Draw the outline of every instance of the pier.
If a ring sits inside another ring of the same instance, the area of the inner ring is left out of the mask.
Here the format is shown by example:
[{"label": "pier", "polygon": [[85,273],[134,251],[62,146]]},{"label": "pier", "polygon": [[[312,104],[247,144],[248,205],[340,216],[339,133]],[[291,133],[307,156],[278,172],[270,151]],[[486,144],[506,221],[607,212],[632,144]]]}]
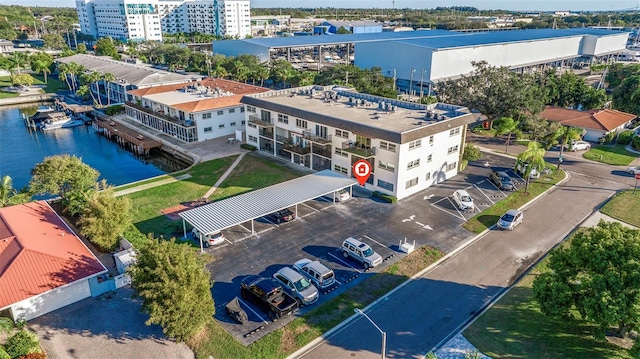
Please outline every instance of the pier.
[{"label": "pier", "polygon": [[113,140],[124,147],[129,149],[138,155],[145,155],[149,154],[149,151],[155,148],[159,148],[162,146],[161,142],[148,138],[134,130],[108,119],[103,118],[99,118],[93,121],[93,126],[96,131]]}]

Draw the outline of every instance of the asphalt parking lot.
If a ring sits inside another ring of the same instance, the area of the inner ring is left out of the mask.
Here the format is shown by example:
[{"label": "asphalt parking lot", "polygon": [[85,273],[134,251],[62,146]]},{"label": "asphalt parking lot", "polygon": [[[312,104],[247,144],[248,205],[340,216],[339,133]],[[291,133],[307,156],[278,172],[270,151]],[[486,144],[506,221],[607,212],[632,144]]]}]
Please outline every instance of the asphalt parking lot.
[{"label": "asphalt parking lot", "polygon": [[[242,325],[237,323],[226,313],[225,304],[240,294],[240,282],[245,276],[253,274],[268,277],[284,266],[290,266],[296,261],[303,258],[317,259],[334,271],[338,282],[334,288],[321,294],[320,300],[309,307],[303,307],[294,315],[300,315],[340,293],[355,286],[365,278],[385,268],[405,255],[398,248],[404,240],[417,246],[429,245],[448,253],[474,236],[460,226],[463,222],[510,194],[499,190],[487,177],[492,170],[507,170],[519,189],[525,182],[513,172],[514,160],[485,153],[485,158],[477,163],[470,164],[464,172],[453,178],[394,204],[383,203],[372,199],[369,194],[354,189],[354,196],[348,201],[335,204],[326,199],[316,199],[297,206],[297,217],[294,221],[277,224],[267,218],[261,218],[253,221],[253,235],[251,221],[223,230],[227,242],[207,249],[215,258],[208,267],[215,282],[212,292],[216,303],[216,319],[242,343],[250,344],[271,331],[283,326],[293,318],[284,318],[274,323],[261,311],[253,305],[241,300],[241,305],[249,317],[249,321]],[[340,248],[343,241],[350,236],[359,239],[371,246],[384,260],[382,264],[370,271],[365,271],[361,263],[343,257]],[[456,189],[466,189],[474,199],[475,210],[459,211],[450,197]]]}]

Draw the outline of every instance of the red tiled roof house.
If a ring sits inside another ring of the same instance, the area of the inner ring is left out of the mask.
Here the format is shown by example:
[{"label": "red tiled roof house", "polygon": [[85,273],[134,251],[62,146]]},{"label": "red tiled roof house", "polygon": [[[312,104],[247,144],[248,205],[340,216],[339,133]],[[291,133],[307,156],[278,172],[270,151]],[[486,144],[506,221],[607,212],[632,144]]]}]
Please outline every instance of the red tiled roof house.
[{"label": "red tiled roof house", "polygon": [[637,117],[636,115],[610,109],[594,109],[586,111],[582,111],[557,107],[548,106],[540,115],[540,118],[561,123],[566,126],[581,128],[585,130],[584,140],[596,142],[602,137],[611,132],[621,132],[631,121]]},{"label": "red tiled roof house", "polygon": [[96,277],[108,271],[103,265],[45,201],[39,201],[26,204],[0,208],[0,316],[8,316],[15,320],[21,319],[29,320],[91,296],[91,280],[97,281]]}]

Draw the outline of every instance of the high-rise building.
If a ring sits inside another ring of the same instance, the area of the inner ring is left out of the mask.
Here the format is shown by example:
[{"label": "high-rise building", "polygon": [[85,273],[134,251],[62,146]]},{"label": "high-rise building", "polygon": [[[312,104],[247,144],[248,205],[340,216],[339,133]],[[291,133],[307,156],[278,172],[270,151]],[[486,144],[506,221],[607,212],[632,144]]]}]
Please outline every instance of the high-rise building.
[{"label": "high-rise building", "polygon": [[82,32],[97,37],[109,36],[115,39],[126,41],[131,40],[162,40],[162,33],[197,32],[231,37],[242,38],[250,35],[250,1],[246,0],[76,0],[77,11]]}]

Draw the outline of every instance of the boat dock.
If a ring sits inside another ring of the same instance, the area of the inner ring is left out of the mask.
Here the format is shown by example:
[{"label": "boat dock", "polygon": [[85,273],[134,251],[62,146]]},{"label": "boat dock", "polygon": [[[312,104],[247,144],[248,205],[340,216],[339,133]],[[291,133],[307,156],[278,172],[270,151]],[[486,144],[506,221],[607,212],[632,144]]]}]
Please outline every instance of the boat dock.
[{"label": "boat dock", "polygon": [[144,136],[138,132],[121,124],[105,118],[97,118],[92,125],[96,131],[113,140],[124,147],[129,149],[138,155],[147,155],[151,149],[162,147],[162,143]]}]

